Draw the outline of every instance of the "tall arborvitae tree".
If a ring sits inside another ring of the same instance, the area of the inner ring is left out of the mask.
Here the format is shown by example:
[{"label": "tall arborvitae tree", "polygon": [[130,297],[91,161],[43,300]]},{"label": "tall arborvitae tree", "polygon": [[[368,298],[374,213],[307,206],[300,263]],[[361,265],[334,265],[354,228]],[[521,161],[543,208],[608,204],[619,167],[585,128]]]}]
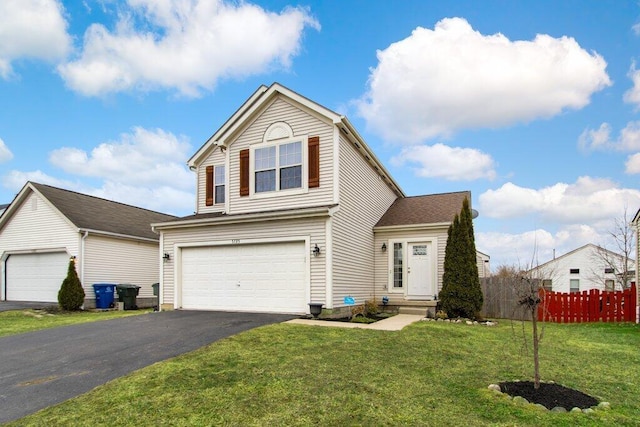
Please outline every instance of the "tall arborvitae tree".
[{"label": "tall arborvitae tree", "polygon": [[483,301],[476,260],[476,252],[471,210],[468,199],[465,199],[459,216],[455,216],[453,223],[449,226],[447,244],[445,252],[443,284],[440,294],[441,308],[451,317],[457,317],[476,318],[481,310]]},{"label": "tall arborvitae tree", "polygon": [[69,263],[67,275],[63,281],[60,289],[58,293],[58,301],[60,306],[63,310],[72,311],[80,309],[84,302],[85,293],[76,271],[75,266],[75,260],[72,258]]}]

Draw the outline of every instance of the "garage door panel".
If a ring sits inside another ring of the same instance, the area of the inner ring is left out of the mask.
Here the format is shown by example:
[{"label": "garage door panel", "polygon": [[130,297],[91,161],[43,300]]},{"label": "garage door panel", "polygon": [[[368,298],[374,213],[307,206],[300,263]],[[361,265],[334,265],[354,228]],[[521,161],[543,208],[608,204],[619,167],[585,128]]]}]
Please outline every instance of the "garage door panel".
[{"label": "garage door panel", "polygon": [[57,302],[57,294],[66,275],[68,266],[69,257],[66,252],[56,252],[52,253],[24,254],[10,255],[6,262],[6,299],[12,301]]},{"label": "garage door panel", "polygon": [[306,262],[304,241],[251,245],[218,246],[198,248],[183,248],[182,253],[182,308],[197,309],[302,313],[306,311]]}]

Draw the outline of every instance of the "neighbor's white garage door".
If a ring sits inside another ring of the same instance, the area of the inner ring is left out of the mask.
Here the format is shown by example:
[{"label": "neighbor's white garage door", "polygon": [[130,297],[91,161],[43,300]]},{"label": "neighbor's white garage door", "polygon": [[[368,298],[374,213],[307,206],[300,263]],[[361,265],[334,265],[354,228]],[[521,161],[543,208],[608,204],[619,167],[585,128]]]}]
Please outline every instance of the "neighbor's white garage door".
[{"label": "neighbor's white garage door", "polygon": [[307,311],[306,270],[306,254],[304,242],[284,242],[277,243],[187,248],[182,248],[182,309],[193,309],[294,313],[303,313]]},{"label": "neighbor's white garage door", "polygon": [[25,254],[18,254],[10,255],[6,261],[6,300],[13,301],[57,302],[57,294],[66,275],[70,256],[65,252],[55,252],[53,253]]}]

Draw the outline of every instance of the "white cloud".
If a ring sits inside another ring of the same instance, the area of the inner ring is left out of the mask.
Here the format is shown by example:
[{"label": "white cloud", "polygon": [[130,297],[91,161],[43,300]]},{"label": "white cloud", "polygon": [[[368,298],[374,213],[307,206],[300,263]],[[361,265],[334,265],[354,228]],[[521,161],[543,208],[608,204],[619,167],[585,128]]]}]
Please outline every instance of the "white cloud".
[{"label": "white cloud", "polygon": [[626,162],[625,165],[625,172],[628,174],[640,174],[640,153],[636,153],[628,157]]},{"label": "white cloud", "polygon": [[13,154],[6,145],[2,139],[1,137],[0,139],[0,163],[3,163],[8,161],[12,159],[13,158]]},{"label": "white cloud", "polygon": [[558,232],[554,233],[544,229],[538,229],[521,233],[482,232],[476,233],[476,246],[486,253],[490,254],[492,270],[495,272],[500,265],[515,266],[526,269],[542,264],[553,259],[555,253],[556,257],[589,243],[606,245],[607,235],[606,228],[598,230],[588,225],[576,224],[561,228]]},{"label": "white cloud", "polygon": [[602,123],[599,128],[595,130],[591,129],[587,129],[578,137],[578,145],[581,149],[589,151],[608,151],[612,150],[624,152],[635,151],[640,151],[640,121],[634,121],[628,123],[620,132],[616,140],[611,139],[611,126],[607,123]]},{"label": "white cloud", "polygon": [[636,70],[634,61],[629,69],[628,76],[633,82],[633,87],[626,91],[623,96],[623,100],[627,103],[634,104],[636,105],[636,109],[640,108],[640,70]]},{"label": "white cloud", "polygon": [[358,103],[359,113],[366,119],[370,128],[379,133],[387,140],[414,143],[438,136],[447,136],[462,128],[497,127],[556,115],[567,109],[579,109],[588,104],[593,93],[612,84],[605,70],[607,64],[601,56],[582,49],[574,39],[569,37],[554,38],[547,35],[537,35],[533,41],[512,41],[501,34],[483,35],[476,31],[463,18],[450,18],[439,21],[433,30],[418,27],[406,38],[377,53],[378,64],[371,72],[368,91]]},{"label": "white cloud", "polygon": [[460,180],[491,179],[495,178],[494,162],[491,156],[478,150],[469,148],[451,147],[441,144],[437,144],[430,146],[412,146],[403,149],[400,154],[390,160],[396,166],[402,166],[406,164],[413,164],[418,165],[412,168],[417,176],[428,178],[433,177],[456,181]]},{"label": "white cloud", "polygon": [[250,3],[218,0],[168,0],[160,2],[152,0],[128,0],[126,13],[122,13],[113,32],[99,24],[93,24],[85,33],[83,51],[78,59],[58,67],[69,88],[88,96],[97,96],[112,92],[131,90],[175,89],[184,96],[197,96],[204,90],[212,90],[221,78],[239,78],[268,71],[272,67],[290,67],[291,59],[300,52],[303,32],[306,27],[321,28],[305,8],[287,8],[280,13],[270,12]]},{"label": "white cloud", "polygon": [[[148,130],[137,126],[132,132],[120,135],[119,140],[102,143],[89,152],[73,147],[65,147],[52,151],[49,156],[50,163],[71,176],[70,180],[58,179],[39,170],[30,172],[12,171],[3,178],[4,187],[18,191],[29,180],[150,209],[180,215],[189,214],[193,211],[195,176],[186,168],[186,162],[192,149],[185,137],[178,137],[161,129]],[[95,178],[97,185],[92,185],[87,178]]]},{"label": "white cloud", "polygon": [[496,190],[489,190],[479,196],[479,208],[482,214],[490,218],[506,219],[523,217],[532,215],[550,223],[568,224],[585,223],[594,226],[598,225],[600,221],[607,221],[618,216],[626,206],[640,206],[640,190],[634,189],[619,188],[615,183],[607,179],[595,178],[586,176],[578,178],[574,184],[558,183],[552,186],[536,189],[521,187],[509,182]]},{"label": "white cloud", "polygon": [[186,162],[192,149],[185,137],[177,137],[171,133],[159,129],[149,130],[137,126],[131,134],[122,134],[119,141],[108,142],[100,144],[89,153],[73,147],[64,147],[51,152],[49,158],[51,163],[68,173],[76,175],[100,178],[126,186],[149,186],[158,187],[165,186],[182,189],[191,189],[193,176],[186,168]]},{"label": "white cloud", "polygon": [[3,186],[8,189],[17,192],[29,181],[45,184],[61,188],[69,189],[73,189],[77,188],[77,184],[73,182],[59,179],[45,173],[40,170],[37,170],[28,172],[12,170],[2,178]]},{"label": "white cloud", "polygon": [[71,38],[67,32],[67,23],[64,17],[64,9],[59,0],[1,0],[0,5],[0,77],[7,78],[11,76],[13,72],[11,62],[20,58],[35,58],[50,61],[63,59],[71,49]]}]

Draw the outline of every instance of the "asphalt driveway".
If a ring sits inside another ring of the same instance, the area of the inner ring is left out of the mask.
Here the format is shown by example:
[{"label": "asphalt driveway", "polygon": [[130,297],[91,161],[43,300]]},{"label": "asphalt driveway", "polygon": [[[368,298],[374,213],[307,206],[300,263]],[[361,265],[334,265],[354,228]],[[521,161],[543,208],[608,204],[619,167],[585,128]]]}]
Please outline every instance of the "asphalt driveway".
[{"label": "asphalt driveway", "polygon": [[216,312],[168,311],[51,329],[0,338],[0,424],[17,419],[86,392],[108,381],[149,365],[196,349],[220,339],[260,326],[292,319],[290,315]]}]

